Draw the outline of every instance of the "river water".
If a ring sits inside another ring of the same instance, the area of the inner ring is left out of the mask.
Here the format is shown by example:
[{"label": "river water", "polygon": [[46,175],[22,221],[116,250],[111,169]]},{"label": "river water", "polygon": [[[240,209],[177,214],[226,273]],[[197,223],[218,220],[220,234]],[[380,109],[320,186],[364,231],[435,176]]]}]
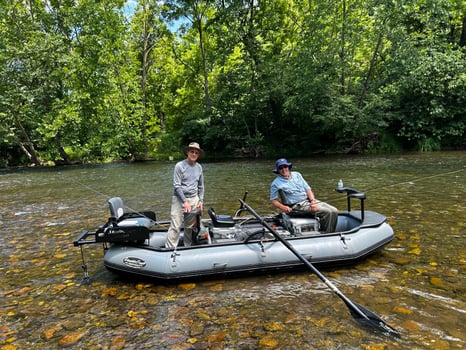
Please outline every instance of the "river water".
[{"label": "river water", "polygon": [[[109,272],[102,266],[102,248],[97,245],[85,246],[84,252],[92,284],[80,285],[83,274],[80,250],[71,243],[85,229],[94,230],[109,217],[107,202],[108,197],[121,196],[128,207],[137,210],[155,210],[159,219],[168,218],[172,188],[171,181],[174,162],[164,161],[139,164],[120,164],[0,171],[0,349],[61,348],[80,349],[466,349],[466,151],[419,154],[404,154],[377,156],[341,156],[306,159],[290,159],[311,185],[318,198],[345,210],[345,198],[333,191],[338,181],[367,193],[366,208],[386,215],[396,234],[392,243],[372,256],[349,267],[338,267],[321,270],[347,297],[374,312],[401,333],[401,338],[388,338],[361,328],[338,297],[310,271],[164,285],[152,282],[123,280]],[[273,178],[273,160],[205,162],[206,207],[214,207],[217,213],[233,214],[244,192],[248,190],[248,204],[261,214],[269,214],[273,211],[268,200],[269,185]]]}]

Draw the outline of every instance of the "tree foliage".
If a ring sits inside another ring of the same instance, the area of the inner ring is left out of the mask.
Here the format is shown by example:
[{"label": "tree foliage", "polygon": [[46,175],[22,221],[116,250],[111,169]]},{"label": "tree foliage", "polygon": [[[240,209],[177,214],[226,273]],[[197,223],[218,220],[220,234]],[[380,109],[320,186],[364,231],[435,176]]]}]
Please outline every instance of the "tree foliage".
[{"label": "tree foliage", "polygon": [[458,0],[320,0],[316,1],[288,0],[172,0],[166,1],[138,0],[130,12],[125,0],[1,1],[0,20],[0,165],[62,163],[124,159],[142,160],[176,155],[184,143],[194,140],[199,141],[211,156],[272,156],[290,154],[306,156],[316,152],[356,152],[407,149],[430,150],[448,147],[464,147],[466,95],[465,53],[466,37],[466,2]]}]

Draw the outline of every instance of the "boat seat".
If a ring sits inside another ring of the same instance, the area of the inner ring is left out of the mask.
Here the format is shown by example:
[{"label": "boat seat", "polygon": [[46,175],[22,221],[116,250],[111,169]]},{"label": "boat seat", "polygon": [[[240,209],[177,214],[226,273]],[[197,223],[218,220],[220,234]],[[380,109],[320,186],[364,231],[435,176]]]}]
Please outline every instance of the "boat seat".
[{"label": "boat seat", "polygon": [[138,212],[126,212],[124,207],[123,200],[119,197],[111,197],[108,201],[111,216],[115,218],[118,226],[122,227],[137,226],[143,226],[148,228],[154,225],[156,220],[156,216],[154,212],[150,211]]},{"label": "boat seat", "polygon": [[213,208],[209,208],[208,211],[209,217],[211,218],[213,226],[216,227],[233,227],[235,224],[233,217],[228,215],[217,215],[214,210]]},{"label": "boat seat", "polygon": [[111,216],[116,218],[117,220],[124,215],[124,207],[122,199],[119,197],[113,197],[108,200],[109,207],[111,215]]}]

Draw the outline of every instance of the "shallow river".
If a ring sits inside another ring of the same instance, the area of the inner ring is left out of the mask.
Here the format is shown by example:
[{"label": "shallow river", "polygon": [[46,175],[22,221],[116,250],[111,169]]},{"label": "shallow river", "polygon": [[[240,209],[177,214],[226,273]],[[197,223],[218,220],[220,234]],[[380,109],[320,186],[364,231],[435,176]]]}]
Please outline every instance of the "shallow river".
[{"label": "shallow river", "polygon": [[[102,248],[97,245],[86,246],[84,252],[92,284],[80,285],[83,274],[80,250],[71,243],[83,229],[93,230],[105,222],[109,215],[106,200],[113,196],[121,196],[128,207],[138,210],[155,210],[159,219],[167,218],[171,199],[173,162],[163,161],[150,163],[0,171],[0,349],[216,349],[466,349],[466,151],[378,156],[344,156],[307,159],[290,159],[311,185],[318,198],[345,210],[345,197],[333,192],[338,180],[367,193],[366,208],[386,215],[397,237],[382,250],[350,267],[338,267],[321,270],[347,297],[371,310],[401,333],[401,338],[388,338],[361,328],[338,297],[310,271],[167,285],[141,281],[122,280],[105,269],[102,264]],[[248,203],[261,214],[269,214],[273,211],[268,201],[268,189],[273,177],[273,161],[256,160],[203,163],[206,183],[206,207],[214,207],[217,213],[233,214],[244,192],[248,191]]]}]

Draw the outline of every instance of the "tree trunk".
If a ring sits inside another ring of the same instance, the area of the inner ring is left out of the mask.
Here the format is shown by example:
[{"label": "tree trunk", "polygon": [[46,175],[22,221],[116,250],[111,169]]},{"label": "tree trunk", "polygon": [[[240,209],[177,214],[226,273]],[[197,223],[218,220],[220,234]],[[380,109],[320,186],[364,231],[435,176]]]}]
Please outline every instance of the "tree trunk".
[{"label": "tree trunk", "polygon": [[372,74],[372,73],[377,62],[377,57],[379,52],[383,37],[382,32],[380,32],[378,38],[377,43],[375,48],[371,59],[370,64],[364,83],[363,89],[359,99],[358,106],[360,108],[362,107],[366,94],[369,88],[369,84]]},{"label": "tree trunk", "polygon": [[461,36],[460,37],[459,44],[461,47],[465,47],[466,45],[466,13],[463,13],[462,26]]},{"label": "tree trunk", "polygon": [[346,42],[346,23],[347,13],[346,4],[346,0],[343,0],[342,7],[343,5],[342,12],[342,19],[341,36],[340,41],[341,39],[341,46],[340,55],[341,67],[340,84],[341,86],[340,91],[341,95],[345,95],[346,93],[346,86],[345,88],[346,80],[346,52],[345,48]]},{"label": "tree trunk", "polygon": [[212,104],[210,97],[207,66],[207,59],[205,46],[204,39],[204,33],[202,24],[202,20],[203,14],[201,13],[196,13],[197,16],[196,20],[196,24],[199,36],[199,42],[202,60],[203,80],[203,85],[205,97],[205,102],[208,114],[209,115],[211,114]]},{"label": "tree trunk", "polygon": [[[148,73],[152,62],[149,57],[153,47],[150,43],[151,37],[151,32],[149,29],[149,21],[148,19],[150,11],[145,7],[148,4],[144,3],[144,11],[149,13],[144,15],[144,19],[143,23],[144,27],[143,34],[144,38],[143,39],[142,65],[141,86],[143,110],[142,131],[141,129],[142,134],[143,152],[142,156],[145,160],[147,157],[148,150],[147,139],[147,85]],[[130,147],[134,147],[134,145],[130,143]],[[135,156],[140,157],[136,153]]]},{"label": "tree trunk", "polygon": [[34,165],[39,166],[43,165],[42,161],[36,152],[33,144],[27,132],[23,126],[18,115],[13,110],[13,114],[15,118],[16,123],[21,133],[22,138],[27,141],[22,142],[20,137],[19,137],[12,131],[13,134],[15,134],[19,145],[22,150],[27,156],[28,158]]},{"label": "tree trunk", "polygon": [[67,165],[71,164],[71,161],[63,146],[61,142],[62,138],[60,133],[56,135],[56,140],[55,138],[57,148],[59,153],[62,160],[55,163],[61,163],[65,165]]}]

